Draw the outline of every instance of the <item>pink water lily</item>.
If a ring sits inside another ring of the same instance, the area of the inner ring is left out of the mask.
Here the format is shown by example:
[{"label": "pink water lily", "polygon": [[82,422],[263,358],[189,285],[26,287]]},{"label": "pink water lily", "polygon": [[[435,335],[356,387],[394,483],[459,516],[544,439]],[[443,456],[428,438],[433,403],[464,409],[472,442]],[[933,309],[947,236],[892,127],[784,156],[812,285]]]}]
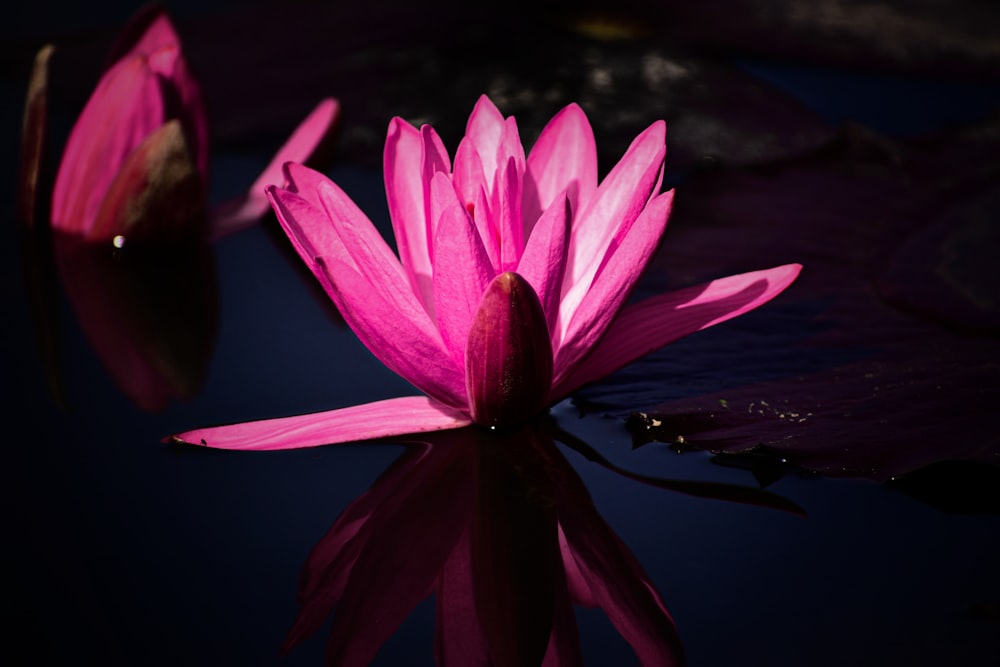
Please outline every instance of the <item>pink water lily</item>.
[{"label": "pink water lily", "polygon": [[531,417],[580,388],[673,341],[756,308],[783,291],[802,268],[797,263],[728,277],[626,305],[626,300],[659,243],[671,209],[673,191],[661,192],[665,153],[665,124],[658,120],[637,137],[613,170],[598,184],[596,147],[590,123],[578,105],[568,105],[547,124],[530,153],[525,155],[514,118],[507,118],[483,95],[474,108],[453,160],[430,125],[418,129],[398,118],[390,122],[384,156],[385,183],[398,257],[346,193],[321,174],[296,164],[286,164],[286,186],[267,189],[277,217],[300,254],[363,343],[384,364],[425,393],[426,397],[403,397],[321,413],[194,430],[176,436],[178,440],[220,448],[258,450],[304,447],[457,427],[474,422],[488,426],[510,425]]},{"label": "pink water lily", "polygon": [[[69,135],[54,186],[51,212],[53,228],[97,242],[119,237],[136,238],[183,236],[204,231],[203,225],[209,173],[209,145],[208,122],[200,88],[182,52],[180,40],[164,10],[155,3],[137,13],[123,31],[111,55],[111,61]],[[339,105],[334,99],[323,100],[289,139],[246,196],[210,212],[208,235],[218,237],[256,221],[270,210],[262,189],[281,178],[281,166],[288,160],[306,161],[331,133],[339,114]]]}]

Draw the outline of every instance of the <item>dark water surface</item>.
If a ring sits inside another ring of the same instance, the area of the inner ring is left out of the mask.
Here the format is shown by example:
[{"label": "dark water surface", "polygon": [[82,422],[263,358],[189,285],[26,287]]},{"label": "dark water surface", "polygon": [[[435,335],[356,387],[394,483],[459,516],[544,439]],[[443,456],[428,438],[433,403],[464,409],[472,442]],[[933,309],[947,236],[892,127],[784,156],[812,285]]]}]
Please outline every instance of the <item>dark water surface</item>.
[{"label": "dark water surface", "polygon": [[[668,181],[679,184],[676,215],[641,293],[796,260],[806,265],[801,279],[771,304],[745,317],[692,336],[553,407],[553,422],[619,468],[651,478],[726,483],[764,490],[800,507],[806,516],[740,502],[691,496],[631,478],[558,443],[541,481],[516,481],[545,497],[562,498],[558,480],[581,478],[603,520],[635,556],[672,615],[689,665],[996,665],[1000,655],[1000,445],[994,416],[1000,367],[1000,296],[995,269],[1000,209],[994,61],[970,49],[977,80],[963,81],[895,61],[876,80],[856,69],[816,70],[788,56],[791,70],[748,57],[741,68],[703,52],[677,52],[655,32],[620,42],[591,41],[576,32],[533,47],[559,65],[530,77],[520,62],[505,69],[462,40],[443,50],[418,41],[381,44],[391,56],[368,65],[361,55],[338,69],[296,70],[285,93],[293,100],[333,93],[345,103],[341,149],[327,171],[386,233],[388,228],[379,161],[387,106],[408,118],[436,120],[452,152],[476,95],[489,91],[504,112],[517,114],[526,143],[556,109],[577,97],[592,119],[605,173],[632,136],[658,117],[668,120]],[[163,444],[160,438],[192,427],[324,410],[413,393],[364,349],[291,254],[271,220],[217,242],[205,256],[171,258],[151,272],[121,270],[127,261],[87,263],[69,278],[23,251],[11,209],[2,253],[7,427],[5,584],[8,664],[221,665],[322,665],[329,623],[283,657],[279,649],[297,614],[296,586],[310,552],[345,508],[368,491],[386,508],[399,500],[373,483],[413,445],[385,442],[268,453],[229,452]],[[219,140],[213,156],[213,201],[223,201],[250,182],[300,109],[276,103],[240,116],[217,96]],[[435,601],[429,597],[383,643],[376,665],[434,665]],[[600,609],[576,609],[583,660],[588,665],[634,664],[634,653]],[[390,537],[418,524],[431,542],[448,528],[428,489],[417,487],[406,506],[415,517],[385,538],[386,563],[420,563],[427,542],[395,543]],[[438,488],[457,495],[442,507],[474,507],[464,477],[493,489],[492,466],[446,443],[433,450],[455,458]],[[11,41],[3,85],[6,155],[16,155],[27,46]],[[476,525],[534,525],[536,513],[499,502],[475,506]],[[189,17],[192,60],[201,63],[207,98],[222,74],[208,65],[209,28]],[[121,378],[136,377],[140,357],[168,378],[154,392],[124,388]],[[924,80],[926,100],[952,94],[963,102],[907,115],[905,101]],[[369,605],[414,593],[386,589],[396,564],[370,582]],[[56,100],[80,99],[66,79],[55,87]],[[373,82],[409,69],[413,76],[394,87]],[[69,106],[55,109],[55,128],[73,117]],[[768,87],[751,72],[779,82],[787,92]]]}]

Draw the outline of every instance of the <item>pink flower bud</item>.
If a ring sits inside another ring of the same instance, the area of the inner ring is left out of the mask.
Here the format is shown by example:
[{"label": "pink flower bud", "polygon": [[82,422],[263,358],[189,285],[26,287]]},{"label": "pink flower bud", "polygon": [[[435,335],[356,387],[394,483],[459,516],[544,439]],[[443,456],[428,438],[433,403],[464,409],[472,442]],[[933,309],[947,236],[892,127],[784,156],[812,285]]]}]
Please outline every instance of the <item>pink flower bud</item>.
[{"label": "pink flower bud", "polygon": [[510,425],[540,413],[547,406],[552,378],[553,358],[545,314],[538,297],[531,285],[517,273],[506,272],[497,276],[486,289],[471,323],[466,348],[466,380],[472,419],[479,424],[492,427]]}]

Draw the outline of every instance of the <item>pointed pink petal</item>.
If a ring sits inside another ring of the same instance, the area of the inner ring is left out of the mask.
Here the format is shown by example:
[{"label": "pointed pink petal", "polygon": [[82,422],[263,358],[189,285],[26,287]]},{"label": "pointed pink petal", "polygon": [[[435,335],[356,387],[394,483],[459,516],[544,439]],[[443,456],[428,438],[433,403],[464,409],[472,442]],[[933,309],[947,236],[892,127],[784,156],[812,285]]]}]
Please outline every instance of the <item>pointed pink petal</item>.
[{"label": "pointed pink petal", "polygon": [[574,222],[563,292],[564,296],[560,317],[560,326],[565,329],[568,319],[576,308],[616,239],[622,238],[645,207],[662,168],[665,152],[665,123],[657,121],[635,139],[625,154],[600,185],[591,200],[581,203],[581,211],[574,213]]},{"label": "pointed pink petal", "polygon": [[690,334],[720,323],[761,306],[779,294],[795,280],[801,269],[800,264],[789,264],[766,270],[745,273],[715,280],[705,284],[650,298],[623,309],[591,352],[574,371],[557,384],[553,391],[554,400],[565,396],[585,384],[606,376],[646,354]]},{"label": "pointed pink petal", "polygon": [[432,302],[431,279],[433,271],[428,243],[427,221],[425,217],[425,186],[420,177],[423,167],[421,134],[416,128],[399,118],[394,118],[389,125],[384,154],[384,176],[388,207],[400,260],[409,277],[412,291],[421,295],[425,303]]},{"label": "pointed pink petal", "polygon": [[495,181],[495,173],[498,167],[499,148],[504,131],[505,121],[503,115],[486,95],[482,95],[478,100],[469,118],[466,129],[466,135],[472,142],[481,158],[485,185],[490,189]]},{"label": "pointed pink petal", "polygon": [[527,234],[542,212],[546,210],[565,192],[569,197],[571,210],[579,213],[579,203],[590,201],[597,187],[597,154],[593,131],[586,116],[580,107],[571,103],[554,116],[545,127],[528,155],[522,209]]},{"label": "pointed pink petal", "polygon": [[579,300],[569,322],[562,322],[562,337],[556,342],[556,383],[570,373],[580,358],[587,354],[600,338],[627,298],[659,243],[666,226],[673,199],[673,191],[662,194],[647,206],[619,245],[608,250],[607,262],[594,277],[592,286],[578,298],[576,294],[583,285],[579,283],[569,294],[563,297],[563,305],[570,299]]},{"label": "pointed pink petal", "polygon": [[318,190],[321,204],[343,245],[323,247],[323,257],[345,260],[369,282],[371,289],[376,290],[389,302],[397,304],[401,315],[429,334],[436,331],[423,306],[409,288],[408,277],[398,259],[385,240],[363,212],[340,188],[330,181],[319,182]]},{"label": "pointed pink petal", "polygon": [[546,314],[546,321],[551,337],[557,320],[561,287],[567,254],[567,239],[570,233],[570,214],[569,201],[563,196],[563,205],[554,204],[548,208],[534,227],[527,242],[516,271],[530,283],[535,290]]},{"label": "pointed pink petal", "polygon": [[410,290],[398,261],[375,229],[350,200],[334,184],[323,181],[318,184],[319,196],[327,211],[321,213],[298,194],[272,187],[268,191],[280,222],[296,249],[329,295],[348,324],[370,351],[388,367],[425,393],[450,406],[461,408],[466,405],[464,374],[447,353],[436,325]]},{"label": "pointed pink petal", "polygon": [[373,291],[368,279],[341,262],[334,260],[325,264],[334,293],[334,300],[348,324],[362,342],[382,363],[427,395],[448,406],[461,410],[468,409],[463,368],[456,364],[445,348],[437,329],[421,320],[409,320],[402,313],[398,303],[386,300],[378,291]]},{"label": "pointed pink petal", "polygon": [[300,257],[323,287],[332,300],[336,298],[325,269],[318,260],[325,256],[342,256],[344,261],[350,261],[339,235],[323,209],[316,190],[304,190],[311,193],[314,200],[309,201],[298,193],[270,186],[265,192],[280,224]]},{"label": "pointed pink petal", "polygon": [[150,134],[166,120],[163,95],[158,77],[152,74],[143,59],[131,58],[119,63],[105,74],[85,106],[70,134],[55,181],[51,211],[52,223],[56,229],[76,233],[85,232],[94,224],[97,212],[110,184],[128,155]]},{"label": "pointed pink petal", "polygon": [[270,206],[265,190],[270,185],[284,186],[287,178],[285,170],[286,163],[306,163],[329,141],[340,115],[339,103],[330,97],[321,102],[297,128],[250,187],[245,195],[236,201],[212,211],[210,225],[212,239],[218,239],[256,223],[270,211]]},{"label": "pointed pink petal", "polygon": [[521,174],[518,170],[515,158],[511,157],[507,161],[505,167],[498,168],[497,176],[498,218],[497,222],[500,235],[501,271],[514,270],[518,263],[524,247],[524,232],[521,220]]},{"label": "pointed pink petal", "polygon": [[[451,172],[450,158],[440,138],[430,125],[425,125],[420,128],[422,158],[421,171],[419,176],[423,187],[423,207],[428,247],[432,268],[436,266],[433,241],[435,237],[435,230],[440,212],[434,208],[432,189],[432,183],[436,174],[441,173],[448,177]],[[417,178],[416,173],[410,178]]]},{"label": "pointed pink petal", "polygon": [[223,449],[262,451],[300,448],[389,437],[407,434],[459,428],[471,423],[467,417],[445,407],[426,397],[415,396],[390,399],[367,404],[312,414],[263,420],[191,430],[171,437],[172,441]]},{"label": "pointed pink petal", "polygon": [[[318,209],[323,209],[320,202],[319,189],[320,183],[331,181],[326,175],[319,171],[303,164],[295,162],[286,162],[282,167],[282,177],[278,180],[285,183],[284,188],[303,197]],[[265,186],[265,190],[269,189]]]},{"label": "pointed pink petal", "polygon": [[463,137],[456,152],[453,171],[453,179],[456,191],[461,199],[465,206],[474,205],[481,190],[486,187],[482,160],[470,138]]},{"label": "pointed pink petal", "polygon": [[[464,366],[466,345],[470,323],[486,287],[496,275],[474,223],[465,210],[456,201],[442,215],[438,227],[435,246],[438,257],[433,278],[435,303],[446,306],[435,311],[442,338],[457,366]],[[451,183],[444,174],[439,174],[434,186],[452,190]]]}]

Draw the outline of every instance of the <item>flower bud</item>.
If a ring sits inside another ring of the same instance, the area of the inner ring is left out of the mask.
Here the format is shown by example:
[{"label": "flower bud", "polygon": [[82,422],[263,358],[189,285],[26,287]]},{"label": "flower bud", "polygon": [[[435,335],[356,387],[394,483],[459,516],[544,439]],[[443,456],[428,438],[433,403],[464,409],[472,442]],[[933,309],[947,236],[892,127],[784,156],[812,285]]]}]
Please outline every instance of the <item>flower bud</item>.
[{"label": "flower bud", "polygon": [[466,382],[472,418],[478,424],[493,427],[511,425],[535,415],[547,406],[552,377],[553,357],[545,314],[538,297],[531,285],[517,273],[506,272],[497,276],[485,290],[471,324],[466,345]]}]

